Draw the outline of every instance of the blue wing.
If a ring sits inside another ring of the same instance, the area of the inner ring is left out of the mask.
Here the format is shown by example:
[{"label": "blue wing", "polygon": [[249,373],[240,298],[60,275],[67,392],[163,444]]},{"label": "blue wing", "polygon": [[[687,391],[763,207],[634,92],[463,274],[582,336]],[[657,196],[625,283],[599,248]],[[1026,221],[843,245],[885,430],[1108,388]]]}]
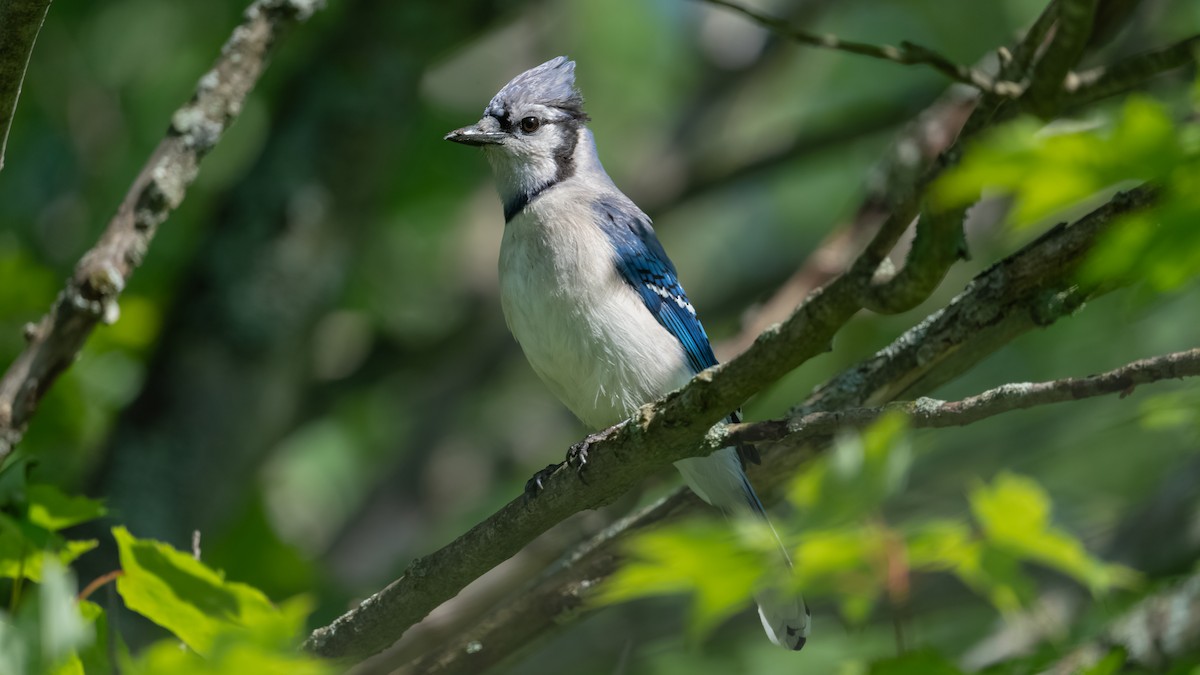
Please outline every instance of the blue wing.
[{"label": "blue wing", "polygon": [[717,363],[706,334],[677,277],[676,270],[655,235],[647,217],[640,212],[624,208],[617,201],[599,200],[594,206],[615,249],[617,268],[624,280],[638,292],[648,310],[682,345],[691,369],[697,373]]},{"label": "blue wing", "polygon": [[[614,200],[599,200],[594,205],[598,217],[614,248],[616,266],[624,281],[638,292],[648,310],[681,344],[692,370],[697,373],[717,363],[708,338],[678,279],[675,268],[655,235],[648,218],[637,209],[626,207]],[[757,449],[749,445],[743,445],[736,448],[743,463],[760,463]],[[735,424],[742,420],[740,411],[735,411],[727,419]]]}]

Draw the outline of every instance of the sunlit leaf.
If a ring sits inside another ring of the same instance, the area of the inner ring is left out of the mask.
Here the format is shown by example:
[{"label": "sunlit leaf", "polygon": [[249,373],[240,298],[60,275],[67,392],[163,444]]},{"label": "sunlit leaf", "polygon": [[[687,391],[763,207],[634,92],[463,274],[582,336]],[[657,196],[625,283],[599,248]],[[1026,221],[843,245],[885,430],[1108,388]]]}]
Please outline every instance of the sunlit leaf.
[{"label": "sunlit leaf", "polygon": [[113,663],[113,654],[119,658],[128,656],[128,649],[118,633],[110,630],[107,616],[100,606],[85,600],[77,603],[82,617],[89,622],[92,635],[89,644],[77,650],[78,663],[86,675],[107,675],[114,674]]},{"label": "sunlit leaf", "polygon": [[36,484],[28,487],[26,494],[28,505],[28,517],[31,522],[50,531],[56,531],[103,516],[106,512],[104,506],[98,501],[79,496],[68,496],[54,486],[43,484]]},{"label": "sunlit leaf", "polygon": [[210,657],[205,658],[189,650],[182,649],[176,640],[163,640],[145,649],[136,660],[124,659],[122,672],[132,675],[159,675],[165,673],[176,675],[224,675],[232,673],[250,673],[265,675],[317,675],[336,672],[331,665],[297,652],[288,652],[269,649],[251,642],[218,643]]},{"label": "sunlit leaf", "polygon": [[121,526],[113,529],[124,573],[117,581],[117,589],[128,607],[171,631],[190,647],[202,655],[210,654],[219,637],[227,633],[235,633],[250,641],[274,648],[290,645],[297,637],[307,612],[307,603],[296,601],[277,608],[258,590],[243,584],[226,581],[222,576],[191,556],[161,542],[137,539]]},{"label": "sunlit leaf", "polygon": [[938,520],[921,525],[907,536],[907,554],[909,563],[914,569],[927,570],[951,570],[960,567],[978,567],[981,553],[980,546],[969,526],[964,522],[948,520]]},{"label": "sunlit leaf", "polygon": [[1129,98],[1113,123],[1083,130],[1043,127],[1038,121],[1025,119],[994,129],[969,148],[962,162],[945,173],[931,188],[931,203],[940,210],[965,207],[977,201],[984,190],[997,190],[1014,196],[1013,222],[1019,226],[1028,225],[1075,204],[1104,189],[1129,181],[1156,181],[1168,176],[1182,160],[1176,125],[1162,105],[1148,98],[1134,96]]},{"label": "sunlit leaf", "polygon": [[970,500],[972,510],[989,544],[1017,558],[1039,563],[1058,570],[1074,578],[1098,593],[1118,586],[1129,586],[1136,578],[1136,573],[1119,565],[1109,565],[1090,556],[1079,541],[1050,523],[1050,498],[1034,480],[1004,472],[990,485],[982,485],[971,491]]},{"label": "sunlit leaf", "polygon": [[64,540],[51,532],[26,521],[20,521],[0,513],[0,577],[7,578],[23,577],[36,582],[41,580],[40,575],[46,560],[53,559],[66,566],[83,554],[97,547],[97,540]]},{"label": "sunlit leaf", "polygon": [[887,534],[881,528],[868,526],[806,531],[793,553],[798,587],[811,597],[831,596],[838,599],[839,609],[846,620],[852,623],[860,623],[866,620],[884,592],[887,580],[886,565]]},{"label": "sunlit leaf", "polygon": [[642,534],[632,539],[627,548],[630,559],[600,587],[594,601],[604,604],[613,604],[647,596],[682,593],[691,594],[693,601],[688,633],[694,639],[700,639],[725,619],[746,606],[768,567],[762,551],[749,546],[745,540],[738,538],[725,522],[698,521]]},{"label": "sunlit leaf", "polygon": [[907,437],[907,420],[902,414],[891,414],[883,417],[861,433],[850,433],[839,436],[832,451],[795,478],[788,492],[788,499],[803,512],[806,525],[818,528],[859,522],[864,517],[876,511],[886,498],[899,491],[904,486],[911,463],[911,452]]}]

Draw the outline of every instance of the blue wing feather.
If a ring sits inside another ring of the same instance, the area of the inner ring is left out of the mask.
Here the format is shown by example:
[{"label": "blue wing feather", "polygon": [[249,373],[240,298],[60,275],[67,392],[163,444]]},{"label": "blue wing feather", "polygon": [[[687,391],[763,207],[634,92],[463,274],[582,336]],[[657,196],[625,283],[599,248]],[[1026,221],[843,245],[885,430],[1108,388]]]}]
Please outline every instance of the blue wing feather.
[{"label": "blue wing feather", "polygon": [[707,336],[677,277],[676,270],[653,232],[648,218],[639,211],[621,208],[616,201],[600,200],[595,205],[598,216],[605,221],[605,230],[614,246],[616,266],[623,279],[638,292],[648,310],[682,345],[689,364],[695,373],[717,364]]},{"label": "blue wing feather", "polygon": [[[616,266],[624,281],[638,292],[648,310],[681,344],[691,369],[697,373],[717,363],[708,338],[677,277],[676,270],[654,233],[648,218],[637,209],[613,200],[598,200],[594,207],[614,248]],[[753,445],[739,445],[737,451],[742,463],[760,463],[759,454]],[[740,411],[735,411],[726,420],[736,424],[742,420]]]}]

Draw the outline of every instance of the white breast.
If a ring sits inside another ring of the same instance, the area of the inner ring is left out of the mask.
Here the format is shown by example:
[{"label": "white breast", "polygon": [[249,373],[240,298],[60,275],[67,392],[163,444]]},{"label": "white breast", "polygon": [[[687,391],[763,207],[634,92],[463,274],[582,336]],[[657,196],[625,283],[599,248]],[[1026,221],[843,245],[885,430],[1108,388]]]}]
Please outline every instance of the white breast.
[{"label": "white breast", "polygon": [[604,428],[626,418],[638,407],[685,383],[692,376],[681,345],[646,309],[640,297],[616,272],[613,249],[606,236],[593,223],[591,209],[577,207],[591,201],[566,183],[544,193],[506,225],[500,253],[501,304],[509,327],[536,373],[575,415],[592,428]]}]

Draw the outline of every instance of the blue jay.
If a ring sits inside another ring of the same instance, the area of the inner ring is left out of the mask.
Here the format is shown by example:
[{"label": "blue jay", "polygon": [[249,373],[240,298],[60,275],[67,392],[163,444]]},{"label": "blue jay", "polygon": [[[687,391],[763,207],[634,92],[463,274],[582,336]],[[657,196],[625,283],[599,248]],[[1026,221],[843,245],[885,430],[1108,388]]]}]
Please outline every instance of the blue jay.
[{"label": "blue jay", "polygon": [[[586,425],[601,430],[630,417],[637,408],[683,385],[698,372],[717,363],[704,330],[677,277],[676,270],[655,235],[648,217],[616,187],[601,165],[580,94],[574,83],[574,62],[560,56],[515,77],[490,100],[479,123],[450,132],[444,139],[483,148],[493,169],[504,208],[505,225],[499,260],[501,303],[508,326],[535,371],[558,398]],[[738,450],[730,446],[705,457],[684,459],[675,463],[693,492],[728,515],[747,511],[766,519],[762,505],[745,476]],[[757,598],[764,628],[772,642],[797,651],[805,645],[809,628],[809,612],[800,596],[764,591]]]}]

